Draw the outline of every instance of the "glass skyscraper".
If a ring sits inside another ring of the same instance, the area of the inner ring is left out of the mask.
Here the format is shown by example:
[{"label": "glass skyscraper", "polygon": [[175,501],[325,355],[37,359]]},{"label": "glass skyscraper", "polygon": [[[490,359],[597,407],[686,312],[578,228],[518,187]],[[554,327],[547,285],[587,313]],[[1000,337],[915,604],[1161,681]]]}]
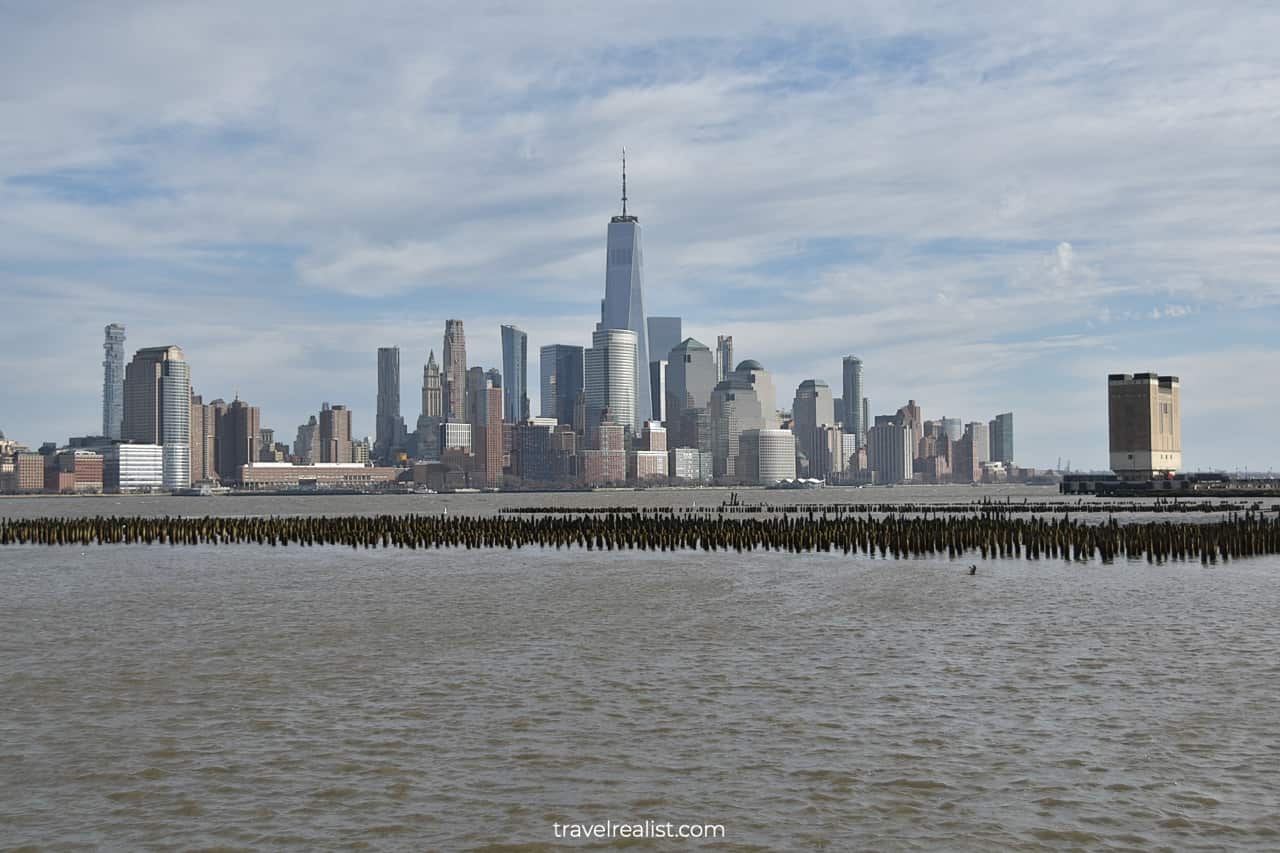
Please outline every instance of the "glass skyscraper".
[{"label": "glass skyscraper", "polygon": [[584,352],[582,346],[548,345],[540,348],[540,413],[542,417],[555,418],[560,424],[572,424],[574,420],[574,407],[577,396],[584,391]]},{"label": "glass skyscraper", "polygon": [[191,485],[191,453],[190,446],[191,392],[189,367],[185,361],[183,351],[177,345],[139,349],[125,371],[124,388],[124,417],[120,436],[125,440],[163,446],[163,486],[168,489],[185,488]]},{"label": "glass skyscraper", "polygon": [[395,450],[403,444],[405,428],[400,405],[400,353],[398,347],[384,347],[377,350],[377,398],[374,455],[379,461],[388,461]]},{"label": "glass skyscraper", "polygon": [[863,398],[863,365],[859,358],[847,355],[843,360],[843,391],[844,411],[835,415],[843,420],[844,432],[854,434],[857,439],[857,448],[866,447],[866,431],[868,426],[864,418],[862,402]]},{"label": "glass skyscraper", "polygon": [[593,347],[585,351],[585,392],[587,411],[587,436],[594,435],[599,426],[602,411],[608,408],[614,423],[623,426],[635,423],[635,365],[636,337],[634,332],[626,329],[602,329],[593,333]]},{"label": "glass skyscraper", "polygon": [[504,405],[504,420],[510,423],[519,423],[528,419],[530,415],[529,402],[526,389],[527,379],[527,333],[513,325],[501,325],[502,356],[503,362],[502,372],[505,379],[502,386]]},{"label": "glass skyscraper", "polygon": [[682,332],[682,321],[680,317],[666,317],[652,316],[647,318],[648,343],[651,361],[667,360],[671,350],[677,346],[683,339]]},{"label": "glass skyscraper", "polygon": [[627,214],[625,159],[624,152],[623,175],[622,213],[610,219],[607,235],[606,287],[598,330],[626,329],[635,334],[636,342],[633,388],[634,400],[629,418],[614,417],[618,423],[630,424],[632,430],[638,432],[641,424],[651,417],[651,400],[647,329],[644,315],[642,289],[643,265],[640,228],[637,217]]},{"label": "glass skyscraper", "polygon": [[102,435],[111,439],[120,439],[124,408],[125,342],[125,326],[113,323],[105,327],[104,356],[103,366],[104,370]]},{"label": "glass skyscraper", "polygon": [[662,421],[666,420],[666,370],[670,351],[683,341],[681,317],[659,317],[651,316],[646,319],[648,336],[651,410],[651,415],[654,420]]},{"label": "glass skyscraper", "polygon": [[988,423],[991,461],[1003,462],[1007,467],[1013,464],[1014,456],[1013,412],[999,414]]}]

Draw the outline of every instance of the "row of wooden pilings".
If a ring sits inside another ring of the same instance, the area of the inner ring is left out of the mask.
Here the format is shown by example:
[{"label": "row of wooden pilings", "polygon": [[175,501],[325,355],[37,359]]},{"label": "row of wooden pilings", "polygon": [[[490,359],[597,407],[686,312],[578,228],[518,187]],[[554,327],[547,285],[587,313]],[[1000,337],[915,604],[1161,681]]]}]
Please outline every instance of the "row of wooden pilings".
[{"label": "row of wooden pilings", "polygon": [[1092,524],[1064,519],[992,517],[831,516],[809,519],[790,517],[752,518],[624,513],[554,517],[383,515],[326,517],[110,517],[14,519],[0,521],[0,545],[63,545],[122,544],[324,546],[424,548],[584,548],[588,550],[731,551],[844,552],[892,557],[963,556],[1079,560],[1094,559],[1199,560],[1205,562],[1280,553],[1280,518],[1248,512],[1205,523],[1144,522]]},{"label": "row of wooden pilings", "polygon": [[[967,513],[1006,514],[1070,514],[1075,513],[1106,514],[1111,513],[1206,514],[1265,510],[1263,502],[1243,502],[1203,500],[1101,501],[984,501],[969,501],[920,503],[804,503],[798,504],[742,503],[727,502],[711,506],[691,507],[584,506],[572,507],[540,506],[503,508],[500,513],[520,515],[550,515],[573,514],[591,515],[624,514],[675,515],[704,514],[709,511],[727,514],[856,514],[869,512],[883,514],[944,514]],[[1270,508],[1280,513],[1280,502]]]}]

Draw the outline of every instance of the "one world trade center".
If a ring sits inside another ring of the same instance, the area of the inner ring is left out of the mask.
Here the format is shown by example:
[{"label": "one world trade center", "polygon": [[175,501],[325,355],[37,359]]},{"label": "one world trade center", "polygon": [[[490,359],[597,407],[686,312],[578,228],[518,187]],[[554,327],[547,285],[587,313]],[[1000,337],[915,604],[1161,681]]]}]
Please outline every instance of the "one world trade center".
[{"label": "one world trade center", "polygon": [[643,266],[640,225],[636,216],[627,214],[625,151],[622,162],[622,213],[612,217],[608,226],[607,245],[606,288],[602,306],[601,322],[596,329],[626,329],[635,333],[637,341],[635,375],[635,429],[652,415],[646,329],[642,291]]}]

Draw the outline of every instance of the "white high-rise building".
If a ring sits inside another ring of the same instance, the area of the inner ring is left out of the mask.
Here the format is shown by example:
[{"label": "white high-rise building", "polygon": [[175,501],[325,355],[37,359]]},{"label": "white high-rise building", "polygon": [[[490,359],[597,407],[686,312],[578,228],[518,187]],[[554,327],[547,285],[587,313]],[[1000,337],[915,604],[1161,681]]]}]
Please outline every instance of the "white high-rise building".
[{"label": "white high-rise building", "polygon": [[625,155],[624,151],[622,177],[622,214],[611,218],[607,234],[606,290],[601,309],[601,318],[597,331],[622,329],[631,331],[635,337],[635,358],[631,369],[633,401],[629,408],[632,414],[631,419],[623,420],[615,409],[615,420],[620,423],[630,423],[637,432],[641,424],[652,417],[647,331],[644,313],[642,292],[643,264],[640,227],[636,216],[627,214]]},{"label": "white high-rise building", "polygon": [[639,430],[641,419],[636,412],[636,333],[627,329],[601,329],[593,333],[593,346],[585,351],[585,395],[588,434],[592,434],[599,425],[601,412],[606,408],[611,412],[614,423],[626,425],[632,433]]},{"label": "white high-rise building", "polygon": [[876,482],[888,484],[911,481],[913,472],[912,429],[911,425],[891,422],[871,427],[867,432],[868,465],[875,472]]},{"label": "white high-rise building", "polygon": [[155,490],[164,487],[164,450],[162,446],[151,444],[113,444],[102,447],[101,451],[104,458],[104,490],[123,493]]}]

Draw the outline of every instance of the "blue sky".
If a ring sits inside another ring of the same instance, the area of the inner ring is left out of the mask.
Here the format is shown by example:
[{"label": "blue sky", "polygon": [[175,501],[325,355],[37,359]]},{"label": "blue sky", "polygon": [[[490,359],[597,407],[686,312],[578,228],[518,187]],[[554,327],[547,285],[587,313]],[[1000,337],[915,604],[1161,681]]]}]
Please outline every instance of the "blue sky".
[{"label": "blue sky", "polygon": [[1151,370],[1182,376],[1186,466],[1278,469],[1280,270],[1280,9],[1269,3],[1234,3],[1227,12],[1195,4],[976,4],[730,3],[571,4],[273,3],[0,3],[0,295],[7,321],[0,339],[0,430],[30,444],[98,431],[102,326],[125,323],[129,349],[176,342],[186,350],[196,392],[260,404],[264,423],[286,439],[325,400],[352,405],[358,433],[372,433],[377,346],[401,346],[405,419],[416,418],[421,367],[450,316],[465,320],[472,364],[500,365],[499,324],[513,322],[529,331],[531,351],[546,343],[588,343],[603,291],[605,224],[618,205],[618,149],[628,147],[630,207],[644,226],[647,312],[684,316],[686,332],[705,341],[733,333],[738,358],[755,357],[774,373],[781,397],[810,376],[838,385],[843,354],[863,357],[873,413],[890,412],[914,397],[927,415],[983,419],[1014,410],[1021,463],[1105,467],[1105,374]]}]

